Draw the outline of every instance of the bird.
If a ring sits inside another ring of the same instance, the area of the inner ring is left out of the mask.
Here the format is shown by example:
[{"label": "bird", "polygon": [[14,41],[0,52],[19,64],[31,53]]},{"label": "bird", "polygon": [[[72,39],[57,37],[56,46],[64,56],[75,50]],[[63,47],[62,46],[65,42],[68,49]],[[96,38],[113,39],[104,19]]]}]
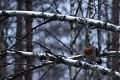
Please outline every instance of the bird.
[{"label": "bird", "polygon": [[99,49],[95,47],[95,46],[90,43],[87,43],[85,49],[84,50],[84,54],[86,58],[86,62],[87,60],[88,62],[94,64],[92,63],[97,63],[98,65],[102,64],[102,61],[99,55],[100,55],[100,53]]}]

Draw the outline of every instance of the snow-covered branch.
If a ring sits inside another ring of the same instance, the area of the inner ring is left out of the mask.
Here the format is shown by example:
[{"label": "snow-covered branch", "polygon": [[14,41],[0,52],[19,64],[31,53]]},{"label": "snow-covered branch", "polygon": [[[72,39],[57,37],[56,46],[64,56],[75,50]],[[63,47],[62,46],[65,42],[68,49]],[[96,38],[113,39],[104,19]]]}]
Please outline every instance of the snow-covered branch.
[{"label": "snow-covered branch", "polygon": [[[85,69],[89,69],[94,70],[100,72],[105,75],[117,76],[120,77],[120,73],[116,71],[114,71],[111,69],[109,69],[105,67],[97,65],[93,64],[95,65],[91,64],[90,64],[79,59],[80,60],[74,60],[75,56],[73,57],[69,57],[59,56],[57,57],[51,54],[47,53],[37,53],[29,52],[19,51],[9,50],[5,51],[6,50],[2,51],[1,51],[0,55],[5,54],[5,53],[8,54],[16,54],[29,57],[37,57],[42,59],[45,58],[43,59],[57,60],[55,62],[59,64],[61,63],[67,65],[78,67],[81,67]],[[112,52],[114,52],[113,50]]]},{"label": "snow-covered branch", "polygon": [[93,65],[83,61],[75,60],[62,58],[64,64],[77,67],[81,67],[85,69],[89,69],[97,71],[103,74],[103,75],[107,75],[116,76],[120,77],[120,73],[116,71],[114,71],[111,69],[109,69],[105,67],[97,65]]},{"label": "snow-covered branch", "polygon": [[[50,58],[55,59],[56,57],[48,53],[46,55],[46,53],[32,52],[19,51],[11,50],[1,50],[0,52],[0,56],[3,56],[7,54],[16,54],[23,57],[23,56],[26,57],[36,57],[42,60],[43,59],[45,59],[49,57]],[[120,57],[120,51],[108,51],[104,52],[99,52],[102,53],[98,56],[105,57],[110,56],[114,57],[115,56]],[[81,55],[77,55],[69,57],[69,59],[72,59],[77,60],[85,58],[85,55],[83,54],[79,54]]]},{"label": "snow-covered branch", "polygon": [[113,57],[120,57],[120,51],[107,51],[105,52],[101,52],[101,55],[99,56],[104,57],[110,56]]},{"label": "snow-covered branch", "polygon": [[1,50],[0,52],[0,56],[3,57],[8,54],[15,54],[20,56],[21,57],[28,57],[39,58],[41,60],[48,60],[46,59],[50,60],[53,59],[51,60],[56,59],[56,57],[52,55],[47,53],[43,53],[35,52],[36,53],[32,52],[27,52],[23,51],[9,50]]},{"label": "snow-covered branch", "polygon": [[54,20],[67,21],[73,21],[74,23],[74,21],[79,23],[82,24],[88,24],[92,27],[90,28],[100,28],[113,31],[118,32],[120,32],[120,26],[115,25],[110,23],[103,22],[99,20],[97,20],[86,18],[77,17],[65,15],[57,14],[55,14],[43,12],[28,11],[24,11],[10,10],[3,10],[1,11],[0,12],[0,16],[8,16],[6,17],[10,16],[10,17],[19,15],[24,16],[28,16],[32,18],[38,17],[36,18],[42,18]]}]

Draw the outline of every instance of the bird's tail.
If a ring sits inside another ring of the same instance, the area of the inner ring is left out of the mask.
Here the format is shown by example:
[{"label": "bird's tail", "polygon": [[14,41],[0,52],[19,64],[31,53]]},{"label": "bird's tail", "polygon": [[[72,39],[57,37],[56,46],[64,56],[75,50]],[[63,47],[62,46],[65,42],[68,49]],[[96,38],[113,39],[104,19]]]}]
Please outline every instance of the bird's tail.
[{"label": "bird's tail", "polygon": [[96,62],[98,65],[102,64],[102,60],[99,56],[97,60],[96,61]]}]

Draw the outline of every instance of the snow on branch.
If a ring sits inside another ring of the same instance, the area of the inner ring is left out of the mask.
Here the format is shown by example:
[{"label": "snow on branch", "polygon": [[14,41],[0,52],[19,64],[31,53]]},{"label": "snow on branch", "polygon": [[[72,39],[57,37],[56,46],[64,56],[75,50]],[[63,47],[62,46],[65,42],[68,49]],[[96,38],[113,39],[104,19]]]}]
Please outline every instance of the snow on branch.
[{"label": "snow on branch", "polygon": [[28,11],[24,11],[10,10],[1,10],[0,12],[0,16],[7,16],[8,17],[9,16],[10,17],[19,15],[24,16],[28,16],[32,18],[36,18],[34,17],[39,18],[41,18],[54,20],[67,21],[72,21],[77,22],[81,24],[88,24],[92,27],[90,28],[99,28],[113,31],[118,32],[120,32],[120,26],[115,25],[110,23],[99,21],[101,20],[98,20],[86,18],[77,17],[65,15],[57,14],[55,14],[43,12]]},{"label": "snow on branch", "polygon": [[89,69],[97,71],[103,74],[103,75],[107,75],[116,76],[120,77],[120,73],[116,71],[114,71],[111,69],[109,69],[105,67],[97,65],[93,65],[83,61],[75,60],[67,58],[62,57],[62,60],[63,64],[64,64],[77,67],[81,67],[85,69]]},{"label": "snow on branch", "polygon": [[36,52],[37,53],[31,52],[20,51],[12,50],[1,50],[0,52],[0,56],[3,57],[7,55],[8,54],[15,54],[20,56],[21,57],[28,57],[39,58],[41,60],[48,60],[46,59],[51,60],[57,59],[56,58],[56,57],[50,54],[46,53],[42,53]]},{"label": "snow on branch", "polygon": [[109,57],[107,56],[116,57],[120,57],[120,51],[107,51],[105,52],[101,52],[100,56],[103,57]]},{"label": "snow on branch", "polygon": [[[35,57],[36,57],[40,59],[46,59],[48,57],[53,59],[57,58],[52,55],[48,53],[47,52],[47,56],[46,53],[44,53],[34,52],[36,53],[32,52],[19,51],[13,50],[1,50],[0,52],[0,56],[3,56],[7,54],[16,54],[23,57],[23,56],[28,57],[32,57],[30,56]],[[102,53],[98,56],[103,57],[109,57],[107,56],[116,57],[120,57],[120,51],[108,51],[104,52],[99,52]],[[71,59],[77,60],[85,58],[85,55],[83,54],[79,54],[81,55],[75,55],[68,58]]]},{"label": "snow on branch", "polygon": [[38,53],[28,52],[20,51],[8,50],[5,50],[1,51],[0,52],[1,52],[0,55],[1,57],[3,53],[4,54],[17,54],[21,56],[33,57],[37,57],[41,59],[48,59],[52,61],[57,63],[58,64],[62,63],[63,64],[77,67],[81,67],[85,69],[89,69],[94,70],[100,72],[104,75],[107,75],[116,76],[120,77],[120,73],[116,71],[114,71],[111,69],[109,69],[105,67],[94,64],[90,64],[79,59],[80,60],[74,60],[75,57],[69,57],[59,56],[57,57],[49,53]]},{"label": "snow on branch", "polygon": [[[111,69],[101,66],[97,65],[93,64],[95,65],[91,64],[90,64],[86,62],[78,60],[74,60],[70,58],[72,57],[67,57],[69,58],[62,58],[64,64],[73,66],[77,67],[81,67],[85,69],[89,69],[97,71],[103,74],[103,75],[107,75],[116,76],[120,77],[120,73]],[[112,51],[113,53],[116,51]],[[106,52],[107,54],[109,53],[107,52]],[[81,56],[80,55],[80,57],[81,57]]]}]

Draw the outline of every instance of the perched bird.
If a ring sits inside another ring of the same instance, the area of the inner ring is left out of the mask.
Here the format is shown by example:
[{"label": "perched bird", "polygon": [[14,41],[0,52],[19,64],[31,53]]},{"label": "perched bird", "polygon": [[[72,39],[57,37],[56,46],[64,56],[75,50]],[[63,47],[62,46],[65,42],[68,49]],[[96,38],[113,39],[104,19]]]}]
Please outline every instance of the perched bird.
[{"label": "perched bird", "polygon": [[100,55],[100,53],[99,49],[92,45],[93,44],[87,43],[85,49],[84,48],[84,53],[86,57],[86,61],[89,61],[87,62],[94,64],[92,63],[102,64],[102,61],[99,55]]}]

